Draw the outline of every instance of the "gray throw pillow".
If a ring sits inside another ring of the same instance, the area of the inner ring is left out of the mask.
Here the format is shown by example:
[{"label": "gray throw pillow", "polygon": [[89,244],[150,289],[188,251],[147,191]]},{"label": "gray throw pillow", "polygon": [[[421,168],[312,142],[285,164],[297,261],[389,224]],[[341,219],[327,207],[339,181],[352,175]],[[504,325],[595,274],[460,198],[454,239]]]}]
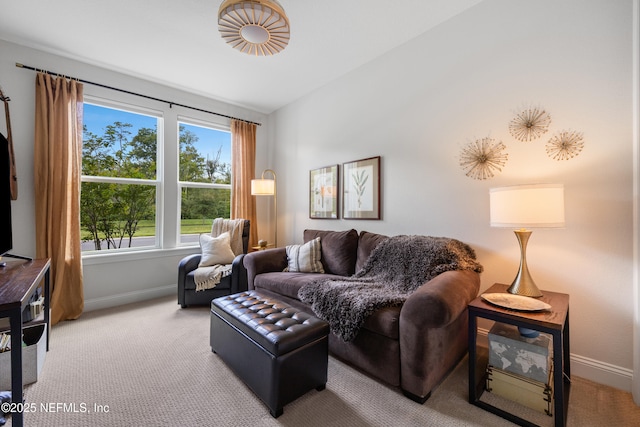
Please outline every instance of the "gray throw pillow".
[{"label": "gray throw pillow", "polygon": [[290,245],[286,246],[286,250],[288,265],[286,271],[295,272],[320,273],[325,273],[321,261],[321,242],[319,237],[318,237],[302,245]]}]

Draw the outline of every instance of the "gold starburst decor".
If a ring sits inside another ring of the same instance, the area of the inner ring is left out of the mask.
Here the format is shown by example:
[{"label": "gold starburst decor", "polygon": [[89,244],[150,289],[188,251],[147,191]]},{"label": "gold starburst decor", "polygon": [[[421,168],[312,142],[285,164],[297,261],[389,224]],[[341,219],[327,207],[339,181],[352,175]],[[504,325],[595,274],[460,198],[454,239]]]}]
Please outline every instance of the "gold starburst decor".
[{"label": "gold starburst decor", "polygon": [[520,141],[529,142],[534,140],[540,137],[547,132],[551,121],[551,117],[546,111],[536,108],[529,108],[516,115],[509,123],[509,131],[513,137]]},{"label": "gold starburst decor", "polygon": [[546,151],[549,157],[559,161],[562,160],[568,160],[578,155],[582,151],[584,144],[583,134],[580,132],[568,130],[563,130],[558,132],[550,139],[546,145]]},{"label": "gold starburst decor", "polygon": [[508,154],[503,151],[507,148],[503,143],[490,138],[482,138],[470,143],[463,148],[460,157],[460,165],[465,172],[466,176],[479,180],[483,180],[491,178],[495,176],[495,171],[500,172],[508,159]]}]

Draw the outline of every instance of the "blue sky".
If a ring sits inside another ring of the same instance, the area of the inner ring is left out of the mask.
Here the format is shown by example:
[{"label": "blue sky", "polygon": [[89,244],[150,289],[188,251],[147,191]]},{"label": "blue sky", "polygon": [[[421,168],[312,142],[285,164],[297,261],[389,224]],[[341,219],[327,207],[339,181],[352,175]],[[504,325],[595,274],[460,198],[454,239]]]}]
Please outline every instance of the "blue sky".
[{"label": "blue sky", "polygon": [[182,123],[186,129],[194,133],[198,138],[198,142],[194,145],[202,157],[206,159],[208,154],[209,158],[213,159],[217,153],[218,149],[222,146],[221,160],[225,163],[231,163],[231,137],[230,132],[226,132],[184,123]]},{"label": "blue sky", "polygon": [[[132,113],[120,110],[84,103],[83,119],[88,131],[98,135],[102,135],[106,127],[118,121],[124,123],[128,123],[132,125],[130,129],[132,137],[137,134],[139,128],[156,128],[156,117],[136,113]],[[184,124],[187,129],[195,134],[198,138],[198,142],[194,144],[200,155],[204,158],[214,158],[220,146],[223,147],[221,156],[221,160],[226,163],[231,163],[230,143],[231,139],[229,132],[220,131],[189,124]]]}]

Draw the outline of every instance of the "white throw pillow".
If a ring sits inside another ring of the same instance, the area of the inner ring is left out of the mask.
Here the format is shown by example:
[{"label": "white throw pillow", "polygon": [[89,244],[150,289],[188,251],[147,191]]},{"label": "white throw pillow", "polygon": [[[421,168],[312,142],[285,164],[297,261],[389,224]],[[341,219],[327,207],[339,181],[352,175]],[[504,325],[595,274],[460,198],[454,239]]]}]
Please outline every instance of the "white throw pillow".
[{"label": "white throw pillow", "polygon": [[202,253],[199,267],[228,264],[232,263],[235,257],[230,245],[230,236],[229,231],[221,234],[217,237],[213,237],[207,234],[200,234],[200,244]]},{"label": "white throw pillow", "polygon": [[288,262],[288,266],[287,270],[291,272],[324,273],[324,270],[321,261],[321,246],[320,237],[318,237],[302,245],[290,245],[286,246],[286,251]]}]

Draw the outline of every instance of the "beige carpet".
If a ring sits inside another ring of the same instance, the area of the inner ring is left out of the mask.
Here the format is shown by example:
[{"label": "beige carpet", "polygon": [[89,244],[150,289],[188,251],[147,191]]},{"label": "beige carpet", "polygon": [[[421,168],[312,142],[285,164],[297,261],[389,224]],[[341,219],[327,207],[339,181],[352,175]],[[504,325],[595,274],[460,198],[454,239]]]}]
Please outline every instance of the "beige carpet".
[{"label": "beige carpet", "polygon": [[[467,358],[462,362],[424,405],[412,402],[396,390],[383,385],[330,357],[328,387],[320,393],[314,390],[284,408],[284,414],[274,420],[264,405],[230,372],[209,347],[209,312],[207,308],[180,309],[173,296],[139,304],[87,313],[78,320],[65,322],[53,327],[50,347],[39,381],[25,389],[26,404],[35,404],[36,412],[25,414],[25,426],[85,427],[90,426],[436,426],[509,426],[513,424],[467,403]],[[638,426],[640,418],[640,408],[633,404],[630,394],[573,377],[568,425],[573,426]],[[541,425],[552,425],[552,418],[506,402],[508,409],[534,416]]]}]

